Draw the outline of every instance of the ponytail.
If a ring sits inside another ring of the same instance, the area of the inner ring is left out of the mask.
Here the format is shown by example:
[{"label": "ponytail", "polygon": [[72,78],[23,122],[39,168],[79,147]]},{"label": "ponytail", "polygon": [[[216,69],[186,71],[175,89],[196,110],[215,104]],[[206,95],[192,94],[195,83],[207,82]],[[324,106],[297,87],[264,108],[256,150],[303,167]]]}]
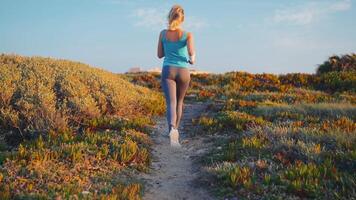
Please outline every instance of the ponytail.
[{"label": "ponytail", "polygon": [[171,9],[168,16],[168,29],[173,30],[177,29],[184,20],[184,11],[182,7],[178,5],[174,5]]}]

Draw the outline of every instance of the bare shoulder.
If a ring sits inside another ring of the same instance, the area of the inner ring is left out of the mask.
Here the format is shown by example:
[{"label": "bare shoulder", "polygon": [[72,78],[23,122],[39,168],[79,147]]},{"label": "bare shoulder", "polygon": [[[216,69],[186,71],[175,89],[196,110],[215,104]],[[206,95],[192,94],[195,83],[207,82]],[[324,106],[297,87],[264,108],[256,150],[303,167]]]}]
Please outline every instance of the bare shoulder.
[{"label": "bare shoulder", "polygon": [[189,39],[193,38],[193,34],[191,32],[187,32],[187,39]]},{"label": "bare shoulder", "polygon": [[159,35],[161,36],[159,37],[162,37],[164,32],[166,29],[162,29],[164,30],[161,30]]}]

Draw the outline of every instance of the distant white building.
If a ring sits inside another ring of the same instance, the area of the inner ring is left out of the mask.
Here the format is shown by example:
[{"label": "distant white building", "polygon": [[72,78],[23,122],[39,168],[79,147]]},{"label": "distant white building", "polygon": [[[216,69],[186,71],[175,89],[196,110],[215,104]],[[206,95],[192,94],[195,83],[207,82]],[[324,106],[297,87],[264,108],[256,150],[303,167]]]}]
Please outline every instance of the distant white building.
[{"label": "distant white building", "polygon": [[208,74],[211,72],[203,71],[199,70],[195,68],[189,68],[190,74]]},{"label": "distant white building", "polygon": [[163,68],[160,67],[154,67],[156,68],[152,68],[146,71],[148,72],[161,73],[161,69]]},{"label": "distant white building", "polygon": [[141,72],[141,68],[139,67],[131,67],[128,71],[128,73],[136,73]]}]

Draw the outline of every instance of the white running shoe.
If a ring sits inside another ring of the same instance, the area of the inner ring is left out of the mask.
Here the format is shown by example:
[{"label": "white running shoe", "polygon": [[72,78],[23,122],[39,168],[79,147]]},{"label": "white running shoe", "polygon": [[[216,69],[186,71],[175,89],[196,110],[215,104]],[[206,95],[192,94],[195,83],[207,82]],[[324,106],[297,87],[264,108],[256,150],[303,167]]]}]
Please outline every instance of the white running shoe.
[{"label": "white running shoe", "polygon": [[169,134],[170,138],[170,143],[172,147],[181,147],[180,143],[179,142],[179,133],[177,129],[173,128],[172,128]]}]

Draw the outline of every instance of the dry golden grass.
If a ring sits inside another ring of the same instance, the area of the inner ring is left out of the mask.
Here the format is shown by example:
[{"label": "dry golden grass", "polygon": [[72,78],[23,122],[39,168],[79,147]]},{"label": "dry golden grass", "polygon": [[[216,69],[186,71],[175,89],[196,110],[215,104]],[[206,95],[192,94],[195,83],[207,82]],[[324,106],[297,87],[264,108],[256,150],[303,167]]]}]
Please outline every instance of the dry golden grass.
[{"label": "dry golden grass", "polygon": [[112,73],[77,62],[38,57],[25,57],[14,55],[0,55],[0,199],[52,199],[56,198],[73,199],[140,199],[142,188],[140,183],[119,178],[119,174],[124,170],[146,170],[150,162],[150,139],[147,135],[153,116],[163,114],[165,110],[163,95],[140,86],[135,86],[117,74]]},{"label": "dry golden grass", "polygon": [[98,118],[104,116],[113,116],[122,117],[130,119],[140,116],[148,116],[154,114],[162,114],[164,111],[164,100],[161,94],[151,91],[145,87],[136,86],[121,78],[116,74],[108,72],[98,68],[94,68],[84,64],[65,60],[57,60],[49,58],[33,57],[25,57],[13,55],[0,55],[0,126],[3,130],[10,131],[16,131],[22,133],[45,132],[52,130],[66,130],[70,128],[77,128],[82,125],[84,120]]}]

